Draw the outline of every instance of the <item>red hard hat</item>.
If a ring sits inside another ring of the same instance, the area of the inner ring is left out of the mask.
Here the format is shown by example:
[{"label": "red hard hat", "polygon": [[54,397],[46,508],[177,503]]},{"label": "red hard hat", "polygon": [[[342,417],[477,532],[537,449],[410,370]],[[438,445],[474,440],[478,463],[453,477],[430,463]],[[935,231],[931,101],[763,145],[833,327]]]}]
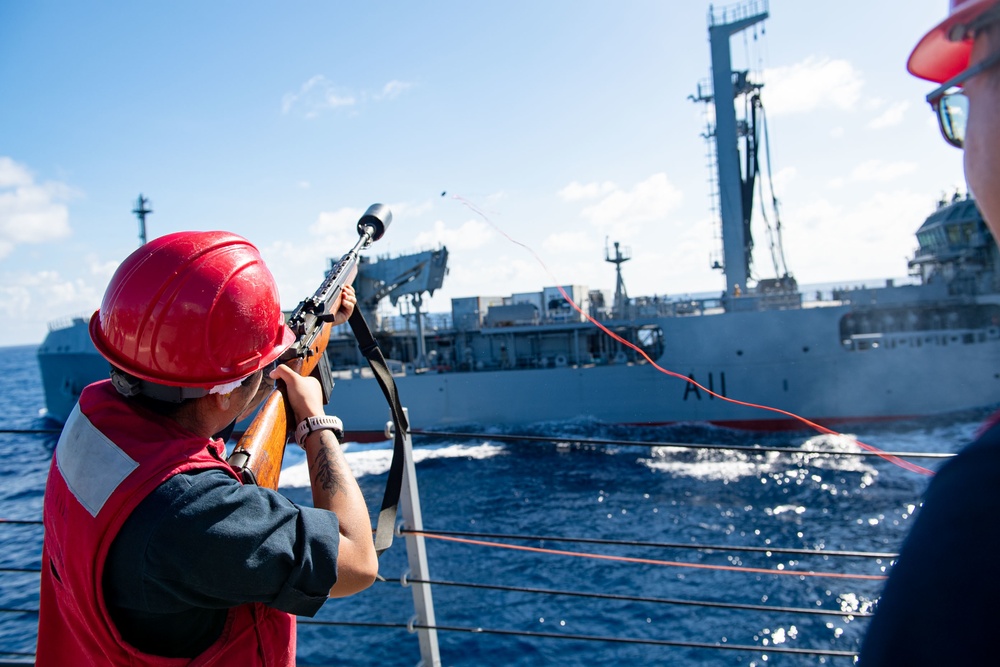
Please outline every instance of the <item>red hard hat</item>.
[{"label": "red hard hat", "polygon": [[284,324],[276,283],[255,246],[241,236],[216,230],[212,232],[179,232],[160,237],[134,251],[117,269],[107,289],[100,308],[90,320],[90,335],[98,351],[113,365],[142,380],[169,386],[210,388],[246,377],[275,360],[294,340],[293,332]]},{"label": "red hard hat", "polygon": [[968,38],[967,25],[990,9],[1000,4],[1000,0],[950,0],[949,16],[924,36],[911,53],[907,65],[909,72],[918,77],[938,83],[943,83],[968,67],[969,59],[973,41]]}]

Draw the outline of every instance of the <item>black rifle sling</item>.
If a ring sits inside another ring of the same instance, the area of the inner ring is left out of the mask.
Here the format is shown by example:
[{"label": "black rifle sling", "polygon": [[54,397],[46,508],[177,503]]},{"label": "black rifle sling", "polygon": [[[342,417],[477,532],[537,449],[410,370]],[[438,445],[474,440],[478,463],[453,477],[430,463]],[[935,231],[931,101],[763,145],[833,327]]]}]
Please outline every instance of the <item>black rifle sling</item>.
[{"label": "black rifle sling", "polygon": [[377,522],[374,541],[377,554],[380,556],[392,543],[404,469],[404,438],[409,428],[394,381],[379,347],[362,315],[360,308],[356,308],[348,321],[362,353],[367,360],[388,402],[394,427],[394,441],[393,454],[381,508]]}]

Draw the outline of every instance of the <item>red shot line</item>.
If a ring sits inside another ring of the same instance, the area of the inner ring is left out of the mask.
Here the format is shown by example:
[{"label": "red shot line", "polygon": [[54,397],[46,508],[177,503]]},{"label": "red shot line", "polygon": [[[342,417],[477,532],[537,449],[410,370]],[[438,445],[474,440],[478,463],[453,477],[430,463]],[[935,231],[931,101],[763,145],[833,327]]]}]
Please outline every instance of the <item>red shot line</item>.
[{"label": "red shot line", "polygon": [[508,241],[524,249],[530,254],[549,276],[565,300],[579,313],[595,326],[611,338],[635,351],[660,372],[666,375],[677,378],[694,386],[712,396],[729,403],[780,414],[795,420],[823,434],[848,438],[864,449],[903,469],[916,473],[929,476],[935,475],[932,470],[887,453],[875,447],[823,426],[791,412],[775,407],[738,400],[721,395],[703,386],[692,378],[662,367],[658,364],[641,348],[615,333],[580,308],[564,289],[545,263],[531,247],[513,238],[494,223],[486,214],[473,204],[459,195],[451,195],[481,218]]},{"label": "red shot line", "polygon": [[718,565],[618,556],[516,545],[427,533],[409,530],[408,533],[420,535],[428,539],[435,539],[471,545],[499,548],[538,553],[630,563],[747,573],[790,576],[864,580],[886,580],[886,575],[872,575],[774,569],[736,566]]}]

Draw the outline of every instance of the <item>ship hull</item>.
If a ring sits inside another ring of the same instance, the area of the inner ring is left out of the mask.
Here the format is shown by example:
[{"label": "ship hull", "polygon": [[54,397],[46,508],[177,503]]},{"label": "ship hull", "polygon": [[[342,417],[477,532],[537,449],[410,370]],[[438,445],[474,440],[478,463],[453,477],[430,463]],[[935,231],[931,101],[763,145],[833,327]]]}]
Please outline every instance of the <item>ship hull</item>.
[{"label": "ship hull", "polygon": [[[681,422],[700,422],[747,429],[778,430],[807,426],[797,416],[825,425],[926,416],[986,407],[1000,403],[1000,329],[902,332],[880,336],[878,345],[862,350],[843,344],[837,322],[849,309],[832,308],[736,313],[686,318],[662,318],[651,322],[663,329],[664,349],[656,364],[677,375],[667,375],[647,362],[570,367],[472,372],[423,372],[396,376],[396,383],[414,429],[452,429],[473,423],[505,427],[522,427],[541,422],[589,418],[612,424],[659,425]],[[369,377],[338,379],[328,411],[340,415],[354,440],[380,439],[389,414],[377,383]]]},{"label": "ship hull", "polygon": [[39,349],[37,355],[46,405],[46,417],[64,424],[75,405],[83,388],[91,383],[109,376],[109,363],[98,354],[90,339],[86,320],[77,317],[67,326],[51,329]]},{"label": "ship hull", "polygon": [[[556,367],[458,372],[409,372],[394,376],[402,402],[408,410],[411,427],[417,430],[456,430],[474,424],[512,429],[545,422],[591,419],[610,424],[651,426],[682,422],[700,422],[745,429],[776,430],[807,427],[798,417],[828,426],[850,422],[902,419],[984,408],[1000,403],[1000,327],[892,332],[866,338],[866,345],[846,344],[840,325],[852,309],[842,306],[649,319],[644,325],[662,330],[662,352],[655,361],[672,376],[645,362],[562,365]],[[49,417],[63,422],[85,384],[107,377],[107,364],[94,350],[82,320],[70,327],[51,332],[38,353]],[[370,374],[355,371],[337,379],[327,411],[343,418],[349,439],[362,442],[383,439],[389,412],[381,390]]]}]

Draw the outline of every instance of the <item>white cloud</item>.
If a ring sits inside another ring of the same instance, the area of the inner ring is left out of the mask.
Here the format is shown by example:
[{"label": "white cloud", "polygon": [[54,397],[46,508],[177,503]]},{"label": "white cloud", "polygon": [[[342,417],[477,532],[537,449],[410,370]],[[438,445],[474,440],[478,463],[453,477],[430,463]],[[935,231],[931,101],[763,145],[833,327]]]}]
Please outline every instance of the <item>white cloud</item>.
[{"label": "white cloud", "polygon": [[309,228],[310,235],[325,237],[334,236],[338,237],[345,236],[345,230],[350,230],[351,234],[355,234],[356,224],[364,211],[351,207],[344,207],[335,211],[329,212],[321,212],[316,221]]},{"label": "white cloud", "polygon": [[836,206],[826,199],[813,199],[791,212],[797,225],[806,230],[810,230],[827,227],[834,228],[838,227],[837,220],[842,213],[840,207]]},{"label": "white cloud", "polygon": [[[357,223],[366,210],[352,207],[344,207],[334,211],[321,212],[314,223],[308,229],[312,238],[319,237],[323,243],[331,243],[338,247],[340,252],[350,248],[357,240]],[[426,213],[432,209],[432,203],[428,200],[416,203],[401,202],[385,203],[392,215],[392,220],[397,221],[418,216]],[[391,220],[390,225],[394,224]]]},{"label": "white cloud", "polygon": [[410,89],[414,85],[411,83],[395,80],[393,80],[385,84],[380,94],[376,96],[376,99],[394,99],[404,92]]},{"label": "white cloud", "polygon": [[606,184],[572,184],[559,192],[601,192],[599,201],[584,207],[580,214],[598,228],[606,233],[612,233],[626,240],[634,236],[643,223],[655,220],[664,220],[682,201],[683,195],[668,179],[665,173],[657,173],[627,190],[616,187],[608,188]]},{"label": "white cloud", "polygon": [[19,244],[33,244],[49,242],[67,237],[71,234],[68,209],[63,202],[73,197],[75,192],[64,184],[57,182],[36,183],[33,174],[23,165],[6,156],[0,156],[0,258],[7,256]]},{"label": "white cloud", "polygon": [[312,294],[319,285],[328,267],[330,258],[339,258],[357,242],[356,224],[364,210],[346,207],[330,212],[321,212],[303,236],[308,242],[284,239],[258,246],[266,264],[274,276],[279,288],[283,308],[291,309],[304,297]]},{"label": "white cloud", "polygon": [[432,230],[422,232],[415,237],[414,245],[421,247],[446,245],[451,251],[470,251],[485,247],[496,235],[492,227],[480,220],[471,219],[451,229],[441,220],[434,221]]},{"label": "white cloud", "polygon": [[429,212],[433,209],[433,205],[432,200],[426,200],[416,203],[410,203],[406,202],[387,204],[395,220],[405,220],[419,216]]},{"label": "white cloud", "polygon": [[17,163],[8,157],[0,157],[0,188],[7,188],[31,185],[33,180],[32,176],[24,166]]},{"label": "white cloud", "polygon": [[908,101],[902,101],[890,105],[878,116],[871,120],[868,124],[869,129],[880,129],[897,125],[901,122],[905,113],[911,105]]},{"label": "white cloud", "polygon": [[610,193],[616,189],[615,184],[609,181],[605,181],[600,183],[581,184],[575,181],[558,191],[557,195],[565,201],[576,201],[584,199],[592,199]]},{"label": "white cloud", "polygon": [[794,225],[785,226],[786,253],[792,270],[801,283],[902,276],[907,272],[906,261],[915,248],[914,232],[931,211],[926,193],[907,190],[880,191],[864,199],[838,198],[835,203],[824,199],[811,200],[799,207],[789,207],[785,212],[784,219],[794,221]]},{"label": "white cloud", "polygon": [[879,159],[870,159],[859,164],[845,176],[836,177],[830,181],[829,188],[836,189],[852,183],[883,183],[890,182],[913,173],[917,170],[917,163],[905,161],[887,161]]},{"label": "white cloud", "polygon": [[779,199],[783,192],[787,192],[798,175],[798,169],[794,167],[784,167],[773,175],[773,180],[774,188]]},{"label": "white cloud", "polygon": [[283,308],[289,310],[293,308],[305,297],[313,294],[321,282],[328,267],[328,260],[337,253],[337,257],[352,246],[344,245],[334,246],[325,240],[311,239],[309,243],[299,243],[289,240],[283,240],[260,246],[261,255],[277,282]]},{"label": "white cloud", "polygon": [[[119,260],[105,260],[90,252],[71,266],[63,266],[60,270],[48,269],[33,272],[23,271],[5,271],[0,274],[0,317],[6,321],[19,323],[17,328],[10,327],[0,332],[0,345],[18,345],[28,343],[40,343],[44,337],[48,325],[54,321],[61,322],[77,316],[89,317],[99,306],[108,282],[119,264]],[[78,268],[79,275],[67,275]]]},{"label": "white cloud", "polygon": [[355,106],[356,102],[354,95],[349,92],[339,89],[323,75],[315,75],[300,86],[299,92],[293,93],[287,93],[282,100],[282,112],[288,114],[294,109],[298,109],[306,118],[313,118],[326,111],[343,107]]},{"label": "white cloud", "polygon": [[547,253],[558,254],[569,254],[581,257],[598,256],[601,241],[592,233],[582,231],[554,232],[544,239],[542,246]]},{"label": "white cloud", "polygon": [[[284,309],[291,309],[305,296],[312,294],[320,283],[331,259],[338,259],[358,242],[357,223],[366,209],[343,207],[337,210],[321,212],[303,236],[309,241],[305,243],[282,239],[259,246],[266,263],[277,281]],[[395,219],[404,219],[430,209],[430,202],[415,203],[392,203],[388,205]],[[378,248],[387,241],[381,241],[364,254],[383,252]],[[450,248],[453,244],[449,232],[441,230],[442,237],[447,240]],[[466,234],[465,241],[470,237],[463,228],[458,230],[457,234]],[[392,233],[391,227],[386,236]]]},{"label": "white cloud", "polygon": [[863,162],[853,169],[850,175],[851,180],[858,182],[888,182],[916,171],[917,166],[914,162],[898,161],[890,162],[879,159],[874,159]]},{"label": "white cloud", "polygon": [[810,56],[802,62],[789,66],[767,69],[764,74],[765,87],[764,92],[765,108],[771,116],[807,112],[826,107],[835,107],[846,111],[856,107],[860,98],[864,79],[849,61]]},{"label": "white cloud", "polygon": [[46,270],[33,273],[3,273],[0,288],[0,313],[6,319],[34,321],[80,314],[91,314],[99,305],[106,281],[66,277],[54,270]]},{"label": "white cloud", "polygon": [[116,260],[103,260],[92,254],[86,256],[86,260],[90,276],[94,277],[103,288],[110,280],[120,263]]},{"label": "white cloud", "polygon": [[445,289],[440,292],[442,296],[446,295],[450,298],[474,295],[504,297],[514,293],[527,292],[539,290],[541,285],[554,282],[534,258],[517,255],[512,256],[502,255],[496,257],[495,261],[485,262],[449,256],[449,276],[445,283]]},{"label": "white cloud", "polygon": [[[366,210],[352,207],[344,207],[337,210],[321,212],[308,230],[310,238],[316,241],[312,245],[321,247],[326,252],[338,256],[353,246],[358,241],[357,223]],[[424,214],[431,210],[432,205],[429,200],[416,203],[400,202],[386,204],[394,221],[404,220]],[[453,233],[442,228],[441,233],[445,235]],[[457,233],[463,233],[461,228]]]},{"label": "white cloud", "polygon": [[309,119],[316,118],[323,113],[343,108],[353,108],[369,100],[381,101],[395,99],[414,85],[411,83],[395,80],[388,82],[376,93],[364,92],[356,93],[336,85],[322,74],[312,77],[300,86],[297,92],[286,93],[282,99],[282,113],[288,114],[294,111]]}]

